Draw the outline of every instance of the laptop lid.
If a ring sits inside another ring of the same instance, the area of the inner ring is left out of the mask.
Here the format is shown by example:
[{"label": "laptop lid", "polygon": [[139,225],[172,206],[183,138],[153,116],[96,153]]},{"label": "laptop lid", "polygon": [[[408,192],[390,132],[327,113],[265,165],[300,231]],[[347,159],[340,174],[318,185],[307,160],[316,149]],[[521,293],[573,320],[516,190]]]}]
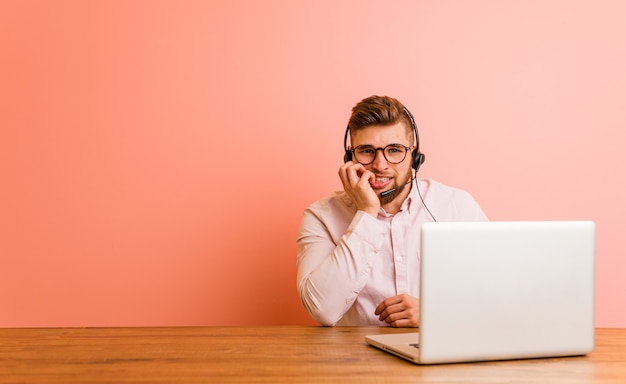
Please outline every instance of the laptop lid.
[{"label": "laptop lid", "polygon": [[[594,345],[594,295],[595,223],[588,221],[542,222],[475,222],[427,223],[422,226],[421,243],[420,321],[418,358],[414,359],[424,364],[580,355],[592,352]],[[415,344],[416,333],[412,334],[410,343]]]}]

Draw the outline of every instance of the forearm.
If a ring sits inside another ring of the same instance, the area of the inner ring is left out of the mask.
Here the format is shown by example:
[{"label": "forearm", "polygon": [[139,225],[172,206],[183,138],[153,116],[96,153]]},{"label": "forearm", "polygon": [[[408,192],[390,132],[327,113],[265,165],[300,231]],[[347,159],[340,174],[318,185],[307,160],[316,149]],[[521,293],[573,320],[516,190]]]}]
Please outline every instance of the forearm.
[{"label": "forearm", "polygon": [[300,236],[298,240],[298,291],[302,302],[305,308],[314,319],[324,325],[334,325],[349,309],[368,279],[377,253],[382,241],[385,226],[362,212],[356,215],[345,233],[335,240],[328,229],[316,218],[312,216],[306,216],[302,223]]}]

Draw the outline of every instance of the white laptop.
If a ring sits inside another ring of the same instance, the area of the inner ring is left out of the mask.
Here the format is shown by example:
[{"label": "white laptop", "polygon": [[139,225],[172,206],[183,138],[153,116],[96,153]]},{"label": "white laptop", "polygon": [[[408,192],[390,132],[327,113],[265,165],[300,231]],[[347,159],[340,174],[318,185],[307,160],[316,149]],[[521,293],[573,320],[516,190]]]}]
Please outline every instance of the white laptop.
[{"label": "white laptop", "polygon": [[583,355],[591,352],[594,347],[594,298],[595,224],[590,221],[555,221],[529,222],[477,222],[427,223],[422,226],[421,237],[420,328],[411,333],[370,335],[365,337],[367,343],[418,364],[431,364]]}]

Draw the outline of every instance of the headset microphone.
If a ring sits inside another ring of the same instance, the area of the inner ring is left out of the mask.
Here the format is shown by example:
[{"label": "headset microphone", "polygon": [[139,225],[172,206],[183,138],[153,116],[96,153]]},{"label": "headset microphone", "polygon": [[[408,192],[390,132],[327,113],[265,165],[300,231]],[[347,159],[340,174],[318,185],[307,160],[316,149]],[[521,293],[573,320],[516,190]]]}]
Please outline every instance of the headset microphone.
[{"label": "headset microphone", "polygon": [[394,188],[386,191],[384,191],[379,194],[381,196],[379,197],[384,197],[389,194],[393,192],[399,188]]},{"label": "headset microphone", "polygon": [[[405,186],[393,188],[392,189],[381,192],[379,195],[381,198],[386,196],[391,193],[403,187]],[[415,178],[411,177],[404,185],[410,184],[413,180]]]}]

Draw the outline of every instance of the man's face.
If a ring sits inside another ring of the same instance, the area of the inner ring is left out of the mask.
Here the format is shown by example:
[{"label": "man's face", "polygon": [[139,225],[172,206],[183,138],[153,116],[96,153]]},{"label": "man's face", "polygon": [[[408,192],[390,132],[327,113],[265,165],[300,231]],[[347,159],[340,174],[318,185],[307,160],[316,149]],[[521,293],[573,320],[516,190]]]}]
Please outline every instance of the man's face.
[{"label": "man's face", "polygon": [[[376,155],[374,159],[370,164],[364,165],[364,167],[375,174],[375,181],[370,183],[375,192],[379,194],[384,191],[394,188],[399,188],[381,199],[381,204],[385,205],[393,200],[401,194],[403,200],[408,194],[409,189],[403,189],[411,179],[411,152],[413,148],[413,144],[410,140],[410,136],[407,132],[406,128],[403,123],[398,123],[390,126],[371,126],[357,130],[352,137],[352,147],[357,152],[359,146],[364,145],[368,145],[374,148],[384,148],[392,144],[400,144],[405,147],[410,147],[402,161],[397,164],[390,163],[385,157],[382,150],[376,150]],[[355,154],[355,160],[358,160],[358,154]]]}]

